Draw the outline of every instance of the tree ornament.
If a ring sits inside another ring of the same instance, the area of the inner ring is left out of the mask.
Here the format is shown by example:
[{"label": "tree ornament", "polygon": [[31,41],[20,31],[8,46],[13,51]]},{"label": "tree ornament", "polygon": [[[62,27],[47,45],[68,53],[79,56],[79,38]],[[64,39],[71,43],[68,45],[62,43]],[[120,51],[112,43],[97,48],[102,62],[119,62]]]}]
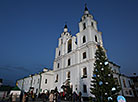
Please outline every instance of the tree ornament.
[{"label": "tree ornament", "polygon": [[108,84],[108,82],[105,82],[105,84]]},{"label": "tree ornament", "polygon": [[112,97],[108,97],[108,100],[112,100]]},{"label": "tree ornament", "polygon": [[111,75],[112,74],[108,74],[109,78]]},{"label": "tree ornament", "polygon": [[97,75],[97,77],[100,77],[100,75]]},{"label": "tree ornament", "polygon": [[104,83],[101,81],[100,80],[99,85],[102,85]]},{"label": "tree ornament", "polygon": [[117,89],[114,87],[110,90],[115,91]]},{"label": "tree ornament", "polygon": [[102,65],[102,62],[100,62],[100,65]]},{"label": "tree ornament", "polygon": [[95,73],[93,76],[94,77],[96,77]]},{"label": "tree ornament", "polygon": [[107,93],[104,94],[107,95]]},{"label": "tree ornament", "polygon": [[103,63],[106,65],[108,65],[108,62]]},{"label": "tree ornament", "polygon": [[104,69],[105,68],[101,68],[102,72]]}]

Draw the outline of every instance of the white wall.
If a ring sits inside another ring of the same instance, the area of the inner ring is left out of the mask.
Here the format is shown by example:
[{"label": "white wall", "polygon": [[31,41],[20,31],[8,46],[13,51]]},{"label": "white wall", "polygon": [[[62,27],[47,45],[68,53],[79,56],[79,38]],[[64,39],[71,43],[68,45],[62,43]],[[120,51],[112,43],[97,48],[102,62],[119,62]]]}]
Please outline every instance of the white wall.
[{"label": "white wall", "polygon": [[[133,97],[134,97],[134,95],[133,91],[131,87],[132,84],[133,86],[133,81],[129,78],[123,75],[120,76],[121,82],[123,93],[124,96]],[[124,84],[125,82],[125,86]],[[123,82],[123,80],[124,80],[124,81]]]},{"label": "white wall", "polygon": [[26,92],[28,92],[31,86],[31,81],[32,79],[29,75],[29,77],[24,78],[23,85],[23,90]]},{"label": "white wall", "polygon": [[34,93],[37,93],[38,94],[40,90],[40,74],[34,74],[36,75],[32,76],[32,86],[30,87],[34,87]]},{"label": "white wall", "polygon": [[[61,87],[66,80],[67,75],[65,74],[70,71],[70,82],[73,87],[73,91],[76,91],[78,94],[81,90],[83,96],[87,96],[91,95],[90,92],[90,87],[91,79],[93,71],[93,64],[95,59],[94,58],[95,53],[96,49],[96,44],[101,41],[102,41],[101,33],[97,31],[97,29],[95,21],[93,20],[91,15],[88,15],[90,16],[86,19],[83,19],[83,21],[79,23],[80,28],[80,32],[75,35],[78,37],[67,35],[66,36],[66,32],[64,32],[62,33],[60,38],[59,39],[59,44],[57,48],[56,49],[56,54],[54,62],[54,87],[57,87],[59,91],[61,91]],[[72,42],[72,51],[68,53],[67,52],[67,46],[68,42],[71,38]],[[86,67],[87,69],[87,78],[83,78],[82,80],[82,69]],[[87,93],[83,93],[83,86],[84,84],[87,85]],[[86,25],[86,29],[84,31],[82,27],[82,26],[85,21]],[[86,38],[86,42],[84,44],[83,41],[83,36],[87,37]],[[68,66],[68,59],[72,60],[70,66]],[[83,59],[83,53],[86,52],[86,57],[87,58]],[[62,51],[62,55],[58,56],[58,51]],[[55,82],[56,78],[57,74],[58,76],[58,82]],[[95,34],[97,37],[98,42],[95,41]],[[94,27],[91,26],[91,22],[95,23],[94,24]],[[58,62],[60,65],[60,67],[58,69],[57,66]],[[63,44],[61,44],[61,39],[63,39]]]},{"label": "white wall", "polygon": [[[41,91],[42,89],[41,93],[42,92],[46,90],[50,90],[49,91],[53,89],[54,89],[53,82],[54,82],[53,79],[54,81],[53,77],[54,79],[53,75],[54,77],[53,71],[47,71],[45,72],[44,72],[40,75],[42,76],[41,83]],[[44,82],[47,80],[47,83]]]},{"label": "white wall", "polygon": [[23,79],[19,79],[21,80],[17,80],[17,84],[18,88],[22,90],[23,86]]}]

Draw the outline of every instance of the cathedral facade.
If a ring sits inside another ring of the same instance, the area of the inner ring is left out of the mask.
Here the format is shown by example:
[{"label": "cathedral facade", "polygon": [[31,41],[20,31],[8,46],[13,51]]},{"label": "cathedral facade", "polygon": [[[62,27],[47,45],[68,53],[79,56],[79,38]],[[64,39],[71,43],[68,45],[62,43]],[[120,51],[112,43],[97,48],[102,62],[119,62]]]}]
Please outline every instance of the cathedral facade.
[{"label": "cathedral facade", "polygon": [[97,24],[93,17],[89,12],[86,6],[85,9],[85,10],[80,22],[79,23],[79,32],[75,35],[77,36],[72,36],[68,31],[67,25],[65,25],[63,33],[62,32],[61,36],[58,41],[58,46],[56,49],[55,59],[54,62],[54,66],[53,70],[55,74],[54,75],[54,82],[55,80],[54,86],[56,86],[60,91],[61,89],[61,85],[67,81],[65,80],[69,80],[73,91],[78,91],[82,92],[84,96],[90,94],[90,85],[92,74],[93,71],[95,58],[94,59],[97,44],[103,46],[102,43],[102,39],[101,32],[99,32],[97,28]]},{"label": "cathedral facade", "polygon": [[[17,79],[17,84],[20,89],[26,91],[24,92],[28,92],[32,87],[34,89],[34,93],[40,93],[45,91],[46,90],[51,90],[57,87],[58,91],[62,93],[62,85],[66,84],[67,80],[68,81],[70,82],[70,86],[74,92],[75,91],[77,93],[81,92],[83,97],[86,97],[91,96],[90,89],[91,79],[93,75],[94,66],[95,58],[95,53],[98,45],[102,46],[103,48],[102,33],[98,30],[97,26],[97,22],[93,19],[93,17],[89,12],[86,6],[82,17],[79,23],[79,32],[74,36],[73,36],[69,33],[67,25],[65,25],[64,30],[59,39],[58,40],[58,47],[56,48],[55,57],[53,65],[53,70],[49,70],[45,69],[40,73],[35,75],[31,75],[22,79],[18,80]],[[124,95],[125,92],[129,93],[131,90],[131,94],[127,94],[126,95],[131,96],[129,97],[133,96],[133,92],[132,89],[129,84],[133,84],[133,83],[129,78],[124,76],[123,77],[119,76],[121,75],[120,70],[120,66],[117,65],[111,62],[109,62],[109,64],[111,68],[114,73],[114,77],[118,83],[119,83],[123,90],[119,93]],[[125,84],[127,84],[127,88],[126,86]],[[126,82],[130,81],[129,82],[129,83]]]}]

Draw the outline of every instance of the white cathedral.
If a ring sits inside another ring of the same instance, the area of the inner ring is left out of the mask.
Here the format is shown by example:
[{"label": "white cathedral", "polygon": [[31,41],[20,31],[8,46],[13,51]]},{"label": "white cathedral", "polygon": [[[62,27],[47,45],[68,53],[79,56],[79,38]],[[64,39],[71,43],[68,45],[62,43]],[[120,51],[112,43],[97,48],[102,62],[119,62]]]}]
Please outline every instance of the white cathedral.
[{"label": "white cathedral", "polygon": [[[97,23],[93,18],[93,17],[89,12],[86,6],[85,7],[85,8],[83,16],[82,15],[81,20],[79,23],[79,32],[75,35],[77,36],[73,36],[68,32],[68,28],[66,24],[63,32],[58,40],[58,47],[56,48],[55,59],[53,65],[53,70],[49,70],[45,68],[42,72],[37,74],[28,76],[23,78],[19,80],[17,80],[17,86],[22,90],[26,92],[27,92],[32,88],[34,89],[34,93],[40,93],[49,90],[55,89],[56,86],[59,92],[63,91],[62,90],[61,86],[66,83],[67,79],[68,80],[70,81],[70,85],[71,89],[77,93],[81,92],[83,97],[86,97],[91,96],[90,89],[91,79],[93,75],[94,66],[95,58],[95,52],[97,48],[97,44],[102,46],[103,48],[102,33],[98,31],[97,24]],[[119,93],[125,96],[132,97],[134,96],[134,94],[131,85],[133,84],[132,80],[126,76],[120,74],[120,66],[117,65],[112,62],[109,62],[109,64],[114,73],[114,77],[117,83],[121,85],[122,89]]]}]

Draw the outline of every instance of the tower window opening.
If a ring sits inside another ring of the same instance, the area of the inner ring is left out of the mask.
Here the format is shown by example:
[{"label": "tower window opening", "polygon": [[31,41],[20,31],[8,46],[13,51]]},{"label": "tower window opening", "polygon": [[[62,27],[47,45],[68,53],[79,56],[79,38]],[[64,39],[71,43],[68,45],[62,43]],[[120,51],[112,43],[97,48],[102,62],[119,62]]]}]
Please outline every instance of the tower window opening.
[{"label": "tower window opening", "polygon": [[47,79],[45,79],[45,84],[47,84]]},{"label": "tower window opening", "polygon": [[70,63],[70,59],[68,59],[68,66],[70,66],[71,62]]},{"label": "tower window opening", "polygon": [[58,62],[57,67],[58,69],[60,65],[60,64]]},{"label": "tower window opening", "polygon": [[84,52],[83,55],[83,59],[87,58],[86,57],[86,52]]},{"label": "tower window opening", "polygon": [[60,55],[60,50],[59,52],[59,57]]},{"label": "tower window opening", "polygon": [[97,36],[95,34],[95,40],[97,43]]},{"label": "tower window opening", "polygon": [[87,78],[87,68],[83,68],[83,78]]},{"label": "tower window opening", "polygon": [[58,75],[57,73],[55,82],[58,82]]},{"label": "tower window opening", "polygon": [[84,35],[83,37],[83,43],[87,42],[86,41],[86,37]]},{"label": "tower window opening", "polygon": [[93,27],[93,22],[91,22],[91,26]]},{"label": "tower window opening", "polygon": [[83,92],[86,93],[87,93],[87,87],[84,83],[83,88]]},{"label": "tower window opening", "polygon": [[83,30],[87,29],[86,28],[86,24],[84,22],[83,24]]},{"label": "tower window opening", "polygon": [[68,53],[72,51],[72,41],[71,38],[68,42]]}]

